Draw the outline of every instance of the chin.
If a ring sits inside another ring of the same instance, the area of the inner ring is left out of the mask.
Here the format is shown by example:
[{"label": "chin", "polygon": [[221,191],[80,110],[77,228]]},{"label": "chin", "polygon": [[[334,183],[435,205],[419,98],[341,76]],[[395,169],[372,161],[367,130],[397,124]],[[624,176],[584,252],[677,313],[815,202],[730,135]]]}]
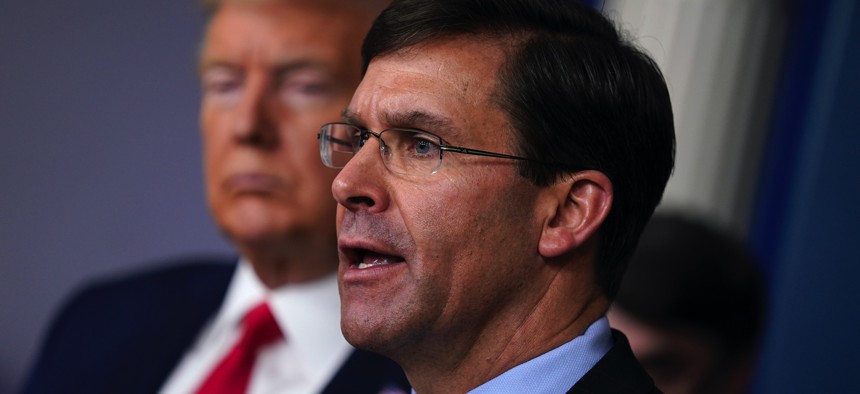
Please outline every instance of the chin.
[{"label": "chin", "polygon": [[356,348],[374,352],[390,357],[394,354],[393,350],[396,346],[394,347],[395,337],[387,333],[387,330],[375,329],[371,328],[369,322],[353,322],[349,319],[343,319],[341,326],[344,337],[352,346]]},{"label": "chin", "polygon": [[249,204],[243,204],[243,206],[237,207],[216,218],[219,226],[230,239],[237,243],[250,244],[272,241],[281,238],[290,226],[289,221],[285,220],[283,210],[278,210],[258,204],[254,207]]},{"label": "chin", "polygon": [[352,302],[342,297],[341,316],[341,328],[345,339],[356,348],[372,351],[396,360],[402,349],[408,352],[414,351],[411,346],[416,334],[422,331],[419,324],[410,324],[408,313],[389,310],[385,308],[376,308],[371,305],[364,304],[360,301]]},{"label": "chin", "polygon": [[384,331],[388,331],[383,326],[384,320],[379,317],[387,315],[387,313],[366,303],[366,300],[356,299],[347,294],[341,288],[341,328],[345,339],[355,347],[375,351],[380,345],[381,338],[388,339],[389,335]]}]

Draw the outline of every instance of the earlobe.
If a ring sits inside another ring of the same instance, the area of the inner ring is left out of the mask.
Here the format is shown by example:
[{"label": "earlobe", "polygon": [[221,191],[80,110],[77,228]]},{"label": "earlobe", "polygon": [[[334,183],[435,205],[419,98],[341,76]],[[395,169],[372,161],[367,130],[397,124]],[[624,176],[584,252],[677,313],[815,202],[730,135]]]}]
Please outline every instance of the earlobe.
[{"label": "earlobe", "polygon": [[539,253],[544,257],[557,257],[578,248],[595,235],[608,214],[612,205],[613,193],[612,183],[604,173],[592,170],[577,172],[571,178],[550,187],[549,193],[554,193],[558,205],[553,217],[545,223],[539,244]]}]

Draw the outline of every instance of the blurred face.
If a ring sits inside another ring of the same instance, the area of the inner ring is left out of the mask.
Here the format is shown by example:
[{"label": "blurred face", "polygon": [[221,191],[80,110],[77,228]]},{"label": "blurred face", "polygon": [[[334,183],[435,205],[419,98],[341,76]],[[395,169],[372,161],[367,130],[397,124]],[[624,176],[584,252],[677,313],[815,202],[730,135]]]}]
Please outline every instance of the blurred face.
[{"label": "blurred face", "polygon": [[[541,281],[535,279],[541,270],[537,246],[542,223],[534,212],[540,190],[516,173],[515,161],[445,152],[440,170],[434,174],[399,175],[387,170],[380,156],[378,140],[372,137],[342,170],[333,183],[333,192],[338,203],[339,278],[342,302],[342,328],[347,339],[355,346],[381,352],[401,362],[408,355],[455,352],[468,346],[498,318],[518,307]],[[512,154],[510,123],[490,99],[502,53],[498,48],[465,40],[426,44],[374,59],[348,108],[347,121],[378,132],[388,128],[415,128],[438,134],[446,144]]]},{"label": "blurred face", "polygon": [[717,381],[709,380],[717,365],[719,344],[711,341],[706,335],[691,328],[670,329],[653,327],[638,320],[616,307],[611,309],[608,315],[612,326],[627,335],[633,353],[661,390],[668,394],[715,393],[730,393],[728,375]]},{"label": "blurred face", "polygon": [[336,173],[319,162],[316,134],[322,124],[339,118],[360,78],[360,44],[372,18],[312,5],[299,5],[282,2],[227,2],[212,17],[203,48],[200,64],[202,87],[201,123],[204,146],[207,197],[216,222],[244,252],[275,243],[322,238],[328,240],[324,246],[334,249],[335,203],[331,196],[330,185]]}]

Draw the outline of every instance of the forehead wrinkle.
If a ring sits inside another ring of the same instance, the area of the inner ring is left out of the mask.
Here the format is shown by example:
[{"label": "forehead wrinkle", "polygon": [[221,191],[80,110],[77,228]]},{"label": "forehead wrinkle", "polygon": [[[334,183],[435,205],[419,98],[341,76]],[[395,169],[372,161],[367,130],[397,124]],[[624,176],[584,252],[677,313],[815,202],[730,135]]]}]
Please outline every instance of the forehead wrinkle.
[{"label": "forehead wrinkle", "polygon": [[[237,1],[227,0],[208,20],[198,52],[197,61],[198,71],[202,71],[214,63],[220,66],[235,66],[235,68],[245,68],[249,62],[266,66],[272,75],[282,74],[301,69],[314,69],[323,71],[331,75],[340,73],[336,65],[344,60],[337,57],[333,58],[334,64],[327,60],[334,54],[346,53],[351,43],[342,39],[321,40],[324,45],[308,45],[308,43],[316,43],[327,34],[342,38],[343,34],[330,30],[318,31],[336,17],[356,22],[356,16],[344,13],[341,6],[331,10],[323,4],[317,4],[313,1],[294,3],[282,3],[278,1]],[[284,29],[281,25],[289,25],[291,21],[299,18],[307,20],[315,28],[297,29]],[[243,28],[250,38],[237,41],[227,28]]]},{"label": "forehead wrinkle", "polygon": [[277,53],[266,55],[260,51],[268,51],[265,49],[260,49],[246,44],[246,47],[241,48],[241,53],[237,55],[224,50],[216,51],[220,53],[202,52],[198,62],[200,69],[216,66],[235,67],[240,67],[249,59],[254,59],[268,65],[268,67],[273,73],[304,69],[315,69],[327,71],[332,67],[325,62],[308,56],[291,54],[291,50],[288,48],[281,50]]},{"label": "forehead wrinkle", "polygon": [[459,134],[459,130],[451,119],[443,115],[422,110],[410,110],[404,111],[383,112],[382,118],[388,127],[414,128],[440,135],[449,138],[456,138]]},{"label": "forehead wrinkle", "polygon": [[[454,124],[452,120],[444,116],[420,110],[412,110],[403,112],[395,111],[383,111],[379,117],[381,120],[384,128],[406,128],[417,129],[429,132],[450,138],[456,138],[460,134],[459,130]],[[342,111],[342,118],[348,123],[361,126],[365,124],[363,117],[359,114],[347,108]]]}]

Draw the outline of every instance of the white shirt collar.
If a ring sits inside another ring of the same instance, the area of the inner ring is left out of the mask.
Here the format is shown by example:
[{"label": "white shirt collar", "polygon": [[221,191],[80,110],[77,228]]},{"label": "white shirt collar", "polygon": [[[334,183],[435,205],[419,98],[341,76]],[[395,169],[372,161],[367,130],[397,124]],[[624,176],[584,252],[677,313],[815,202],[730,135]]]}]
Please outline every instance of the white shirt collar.
[{"label": "white shirt collar", "polygon": [[215,336],[224,335],[229,332],[235,332],[243,317],[249,310],[261,302],[267,301],[290,347],[300,362],[300,366],[308,375],[315,375],[311,379],[328,379],[340,367],[353,348],[343,338],[340,328],[340,302],[337,286],[337,278],[335,273],[311,282],[283,286],[273,290],[266,287],[260,280],[247,260],[242,258],[225,296],[223,306],[213,322],[211,334]]}]

